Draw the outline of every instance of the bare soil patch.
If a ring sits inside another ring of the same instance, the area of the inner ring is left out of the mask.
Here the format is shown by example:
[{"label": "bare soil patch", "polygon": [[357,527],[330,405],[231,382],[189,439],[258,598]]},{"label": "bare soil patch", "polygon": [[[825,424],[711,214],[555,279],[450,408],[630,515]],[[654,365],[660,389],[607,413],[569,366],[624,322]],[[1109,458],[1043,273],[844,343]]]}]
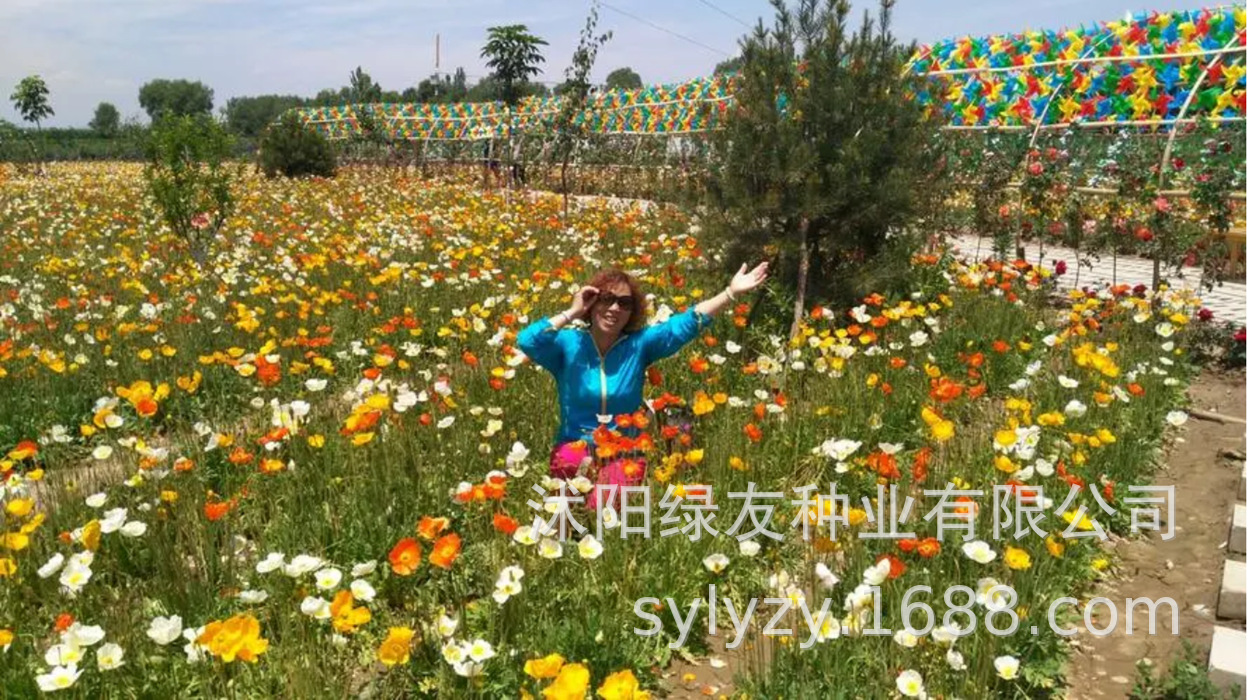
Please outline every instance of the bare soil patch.
[{"label": "bare soil patch", "polygon": [[[1181,652],[1184,639],[1209,652],[1224,561],[1230,557],[1226,546],[1246,448],[1246,425],[1190,418],[1180,439],[1168,449],[1166,465],[1153,480],[1159,485],[1175,485],[1175,538],[1165,541],[1156,533],[1132,539],[1118,539],[1108,547],[1118,560],[1114,575],[1098,587],[1097,594],[1117,602],[1119,617],[1115,632],[1100,638],[1084,631],[1074,637],[1077,645],[1068,665],[1069,698],[1126,698],[1135,681],[1137,660],[1144,659],[1163,669]],[[1245,375],[1204,373],[1188,389],[1193,408],[1245,419],[1246,413]],[[1155,635],[1146,633],[1147,613],[1143,605],[1136,608],[1133,635],[1125,634],[1125,598],[1174,599],[1180,611],[1180,630],[1173,635],[1169,613],[1156,615],[1159,622]],[[1101,605],[1093,617],[1097,626],[1105,626],[1111,614]],[[1238,627],[1239,623],[1222,619],[1221,626]]]}]

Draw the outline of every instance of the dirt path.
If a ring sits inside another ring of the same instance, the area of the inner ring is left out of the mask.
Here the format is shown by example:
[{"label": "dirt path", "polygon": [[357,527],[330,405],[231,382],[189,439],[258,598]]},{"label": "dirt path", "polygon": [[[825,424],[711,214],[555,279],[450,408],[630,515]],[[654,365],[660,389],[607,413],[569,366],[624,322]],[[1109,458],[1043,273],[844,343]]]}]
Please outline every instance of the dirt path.
[{"label": "dirt path", "polygon": [[[1168,453],[1167,464],[1154,479],[1157,485],[1175,485],[1175,538],[1165,542],[1154,532],[1147,537],[1118,541],[1111,547],[1119,561],[1116,573],[1099,587],[1097,594],[1115,601],[1121,615],[1114,633],[1100,638],[1084,631],[1074,637],[1077,645],[1068,665],[1069,699],[1126,698],[1135,681],[1137,660],[1146,658],[1158,668],[1165,668],[1182,650],[1182,640],[1189,640],[1205,653],[1210,647],[1229,528],[1243,461],[1221,456],[1228,451],[1245,452],[1245,425],[1191,419],[1183,430],[1183,442],[1177,442]],[[1203,373],[1189,389],[1193,407],[1242,418],[1246,416],[1246,376]],[[1143,606],[1137,607],[1133,636],[1125,635],[1124,602],[1126,597],[1173,598],[1180,611],[1180,632],[1172,635],[1170,614],[1158,614],[1159,624],[1155,635],[1144,634],[1147,615]],[[1105,625],[1110,614],[1101,605],[1095,617],[1098,626]],[[1223,626],[1237,626],[1233,621],[1220,621]]]}]

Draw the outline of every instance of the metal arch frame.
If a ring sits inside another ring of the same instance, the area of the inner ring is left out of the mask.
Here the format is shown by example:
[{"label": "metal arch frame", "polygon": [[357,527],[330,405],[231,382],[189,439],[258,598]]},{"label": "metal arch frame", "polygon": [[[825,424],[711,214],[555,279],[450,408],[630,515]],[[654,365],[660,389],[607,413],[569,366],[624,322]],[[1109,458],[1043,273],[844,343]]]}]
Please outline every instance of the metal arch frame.
[{"label": "metal arch frame", "polygon": [[[926,71],[920,75],[927,78],[946,77],[957,75],[1004,72],[1021,73],[1050,69],[1047,81],[1052,84],[1063,74],[1062,69],[1081,64],[1099,62],[1123,62],[1140,63],[1153,60],[1179,59],[1213,55],[1208,68],[1220,62],[1225,55],[1245,52],[1235,46],[1244,32],[1236,34],[1223,48],[1184,52],[1109,56],[1092,56],[1094,52],[1114,39],[1124,46],[1122,34],[1108,29],[1104,22],[1099,36],[1077,58],[1046,61],[1020,65],[976,67]],[[664,100],[643,105],[634,103],[609,106],[596,105],[588,107],[588,111],[615,113],[641,107],[656,108],[679,104],[718,103],[733,99],[731,93],[722,96]],[[1084,122],[1080,120],[1058,124],[1046,124],[1046,119],[1054,103],[1064,91],[1061,85],[1051,93],[1032,127],[1029,148],[1034,148],[1042,129],[1104,125],[1104,122]],[[449,122],[462,122],[460,133],[449,140],[461,140],[465,138],[467,123],[479,120],[479,116],[426,118],[396,114],[386,119],[386,128],[395,135],[401,122],[427,122],[437,125]],[[1133,126],[1144,125],[1171,126],[1174,138],[1176,124],[1183,123],[1194,94],[1200,85],[1204,72],[1174,119],[1145,120],[1113,120],[1105,126]],[[301,114],[305,124],[327,124],[358,120],[358,105],[347,105],[349,113],[345,118],[310,120],[306,114]],[[915,64],[933,55],[934,43],[923,46],[909,58],[903,68],[904,73],[914,69]],[[980,128],[1012,130],[1030,128],[1030,125],[991,125],[961,126],[945,125],[942,130],[976,129]],[[710,126],[655,134],[662,136],[708,131]],[[627,128],[607,133],[624,135],[640,133]],[[554,110],[540,108],[531,116],[542,116]],[[507,109],[502,120],[507,121],[517,116]],[[1220,118],[1219,121],[1246,121],[1244,117]],[[1229,6],[1216,6],[1211,11],[1229,11]],[[514,131],[515,127],[509,122],[508,131]],[[339,135],[335,140],[351,137]],[[427,134],[425,141],[433,139]]]},{"label": "metal arch frame", "polygon": [[[1168,170],[1167,166],[1177,133],[1177,121],[1183,119],[1213,67],[1222,62],[1225,56],[1230,55],[1229,49],[1233,47],[1236,42],[1245,40],[1245,30],[1240,33],[1234,35],[1221,51],[1215,54],[1207,63],[1196,79],[1178,113],[1176,119],[1169,129],[1169,134],[1160,163],[1158,189],[1162,190],[1167,182]],[[1157,292],[1160,285],[1160,274],[1161,262],[1157,252],[1152,262],[1152,290]],[[1244,56],[1244,48],[1240,53]],[[1152,303],[1157,303],[1157,297]]]},{"label": "metal arch frame", "polygon": [[[1031,135],[1026,156],[1026,163],[1030,158],[1050,109],[1058,96],[1062,92],[1063,84],[1061,79],[1059,86],[1054,88],[1042,110],[1036,119],[1036,124]],[[1078,65],[1106,43],[1113,38],[1119,39],[1119,35],[1114,32],[1108,32],[1099,40],[1091,44],[1081,56],[1067,65]],[[1038,235],[1038,266],[1044,265],[1044,237],[1039,230]],[[1021,239],[1022,232],[1018,231],[1016,247],[1018,257],[1025,260],[1023,243]],[[1024,191],[1022,187],[1018,192],[1018,205],[1019,211],[1023,212],[1024,198]],[[1052,77],[1064,75],[1061,70],[1049,71]],[[1078,242],[1077,255],[1078,276],[1080,263]],[[1121,39],[1120,45],[1124,46]]]}]

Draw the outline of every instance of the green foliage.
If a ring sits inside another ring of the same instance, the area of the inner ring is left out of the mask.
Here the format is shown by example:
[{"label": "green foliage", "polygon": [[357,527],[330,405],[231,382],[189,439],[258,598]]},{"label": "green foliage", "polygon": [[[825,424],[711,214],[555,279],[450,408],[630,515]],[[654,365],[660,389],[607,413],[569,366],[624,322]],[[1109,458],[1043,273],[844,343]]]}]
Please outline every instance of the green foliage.
[{"label": "green foliage", "polygon": [[879,288],[870,286],[888,277],[882,270],[905,269],[918,238],[910,230],[918,213],[917,191],[938,160],[936,125],[919,103],[904,96],[913,93],[914,75],[902,69],[914,47],[899,45],[889,31],[890,3],[883,1],[879,23],[865,17],[858,32],[848,32],[849,1],[801,0],[793,12],[777,0],[775,26],[761,27],[741,41],[743,65],[733,104],[724,116],[723,128],[713,135],[705,201],[713,228],[730,240],[725,262],[730,269],[763,253],[776,261],[780,280],[795,291],[794,319],[801,318],[809,285],[812,292],[840,306]]},{"label": "green foliage", "polygon": [[500,99],[510,105],[515,105],[522,95],[520,85],[542,72],[538,65],[546,61],[538,47],[549,45],[546,41],[530,33],[524,24],[491,27],[488,31],[488,40],[480,54],[487,62],[493,76],[500,83]]},{"label": "green foliage", "polygon": [[318,133],[306,127],[296,114],[289,112],[282,116],[280,122],[269,127],[260,141],[260,167],[269,178],[280,174],[287,177],[315,176],[328,177],[335,175],[336,159],[330,143]]},{"label": "green foliage", "polygon": [[585,128],[576,124],[576,118],[585,108],[590,88],[589,76],[601,46],[612,37],[610,32],[595,36],[598,17],[597,6],[592,6],[569,66],[566,70],[560,110],[551,125],[555,138],[550,154],[553,163],[558,163],[560,167],[561,190],[564,200],[564,217],[568,217],[568,194],[567,171],[568,165],[578,145],[586,137]]},{"label": "green foliage", "polygon": [[26,121],[34,123],[38,129],[41,121],[50,116],[54,116],[54,112],[48,101],[49,90],[43,79],[36,74],[22,79],[18,84],[10,97],[15,109],[22,117]]},{"label": "green foliage", "polygon": [[436,74],[420,82],[415,89],[411,88],[404,91],[402,97],[404,102],[423,103],[451,103],[465,101],[469,90],[467,83],[467,78],[463,68],[457,68],[454,75]]},{"label": "green foliage", "polygon": [[186,241],[196,262],[202,264],[207,260],[208,248],[234,209],[235,203],[230,187],[242,175],[242,165],[233,168],[227,161],[231,154],[232,138],[219,123],[206,116],[167,116],[152,127],[145,149],[147,160],[144,174],[147,191],[165,222],[174,233]]},{"label": "green foliage", "polygon": [[1223,691],[1212,682],[1205,665],[1201,661],[1197,651],[1190,641],[1183,639],[1183,655],[1174,659],[1170,667],[1158,679],[1154,678],[1151,667],[1142,661],[1137,664],[1138,678],[1130,695],[1131,700],[1155,700],[1232,699],[1242,697],[1241,688],[1236,686]]},{"label": "green foliage", "polygon": [[740,71],[743,64],[743,60],[741,56],[736,56],[717,63],[713,71],[713,76],[731,75]]},{"label": "green foliage", "polygon": [[382,101],[382,90],[379,84],[373,81],[370,75],[365,73],[359,65],[349,76],[348,97],[350,102],[354,104],[364,104]]},{"label": "green foliage", "polygon": [[1199,313],[1199,322],[1191,325],[1191,329],[1185,340],[1185,348],[1196,365],[1229,370],[1245,369],[1246,365],[1246,327],[1244,323],[1218,322],[1205,311]]},{"label": "green foliage", "polygon": [[109,138],[116,136],[120,127],[120,114],[113,104],[106,102],[101,102],[97,107],[93,118],[89,125],[92,130],[102,137]]},{"label": "green foliage", "polygon": [[286,111],[303,106],[305,100],[295,95],[262,95],[256,96],[234,97],[227,101],[225,115],[228,128],[235,134],[248,137],[258,137]]},{"label": "green foliage", "polygon": [[140,105],[154,123],[165,116],[211,116],[213,105],[213,90],[199,81],[156,79],[145,83],[140,89],[138,99]]},{"label": "green foliage", "polygon": [[608,74],[605,84],[608,89],[623,89],[627,90],[640,89],[643,85],[641,78],[638,73],[627,67],[623,67],[614,70]]}]

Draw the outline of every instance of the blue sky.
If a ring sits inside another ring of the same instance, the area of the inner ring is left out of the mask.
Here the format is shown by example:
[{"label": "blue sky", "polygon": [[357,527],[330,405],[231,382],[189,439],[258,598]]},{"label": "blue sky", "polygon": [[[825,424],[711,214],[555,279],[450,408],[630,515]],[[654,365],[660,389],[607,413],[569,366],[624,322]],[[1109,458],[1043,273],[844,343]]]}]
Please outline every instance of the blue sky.
[{"label": "blue sky", "polygon": [[[0,0],[0,118],[18,121],[8,97],[22,76],[38,73],[47,81],[56,115],[46,123],[61,126],[86,125],[99,101],[113,102],[125,117],[143,115],[136,98],[140,85],[153,78],[199,79],[213,88],[216,109],[232,96],[270,93],[312,95],[321,88],[342,86],[358,64],[386,89],[403,90],[435,70],[435,34],[441,35],[441,69],[449,72],[462,65],[471,77],[487,73],[478,54],[489,25],[522,23],[550,42],[543,80],[559,82],[584,22],[591,0]],[[613,39],[601,50],[594,77],[600,80],[613,68],[630,65],[647,83],[679,81],[708,73],[717,62],[733,52],[745,27],[711,6],[748,23],[773,14],[767,0],[612,0],[607,4],[706,45],[716,51],[686,42],[604,6],[600,12],[600,28],[613,30]],[[1120,17],[1130,10],[1174,10],[1214,5],[1214,1],[1154,0],[1147,6],[1128,0],[899,0],[895,9],[894,33],[905,40],[932,41],[952,36],[993,34],[1037,28],[1060,28]],[[854,0],[857,16],[876,2]]]}]

